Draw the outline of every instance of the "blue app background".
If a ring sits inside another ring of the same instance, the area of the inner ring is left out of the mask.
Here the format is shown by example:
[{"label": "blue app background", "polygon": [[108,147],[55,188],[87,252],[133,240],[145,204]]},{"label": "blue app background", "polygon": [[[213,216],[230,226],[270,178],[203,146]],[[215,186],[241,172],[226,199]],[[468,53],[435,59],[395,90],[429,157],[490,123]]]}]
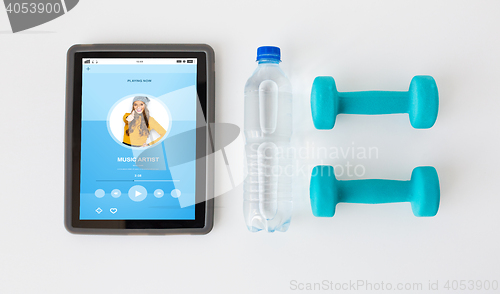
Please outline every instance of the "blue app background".
[{"label": "blue app background", "polygon": [[[195,219],[195,205],[196,132],[187,132],[196,128],[197,95],[196,90],[196,64],[130,65],[112,65],[101,64],[83,66],[82,99],[80,220],[148,220]],[[144,95],[160,101],[167,107],[171,117],[171,127],[165,139],[147,148],[130,148],[117,141],[110,133],[107,120],[114,105],[123,98],[136,95]],[[173,166],[169,166],[169,159],[178,156],[189,157],[193,160]],[[182,133],[187,134],[182,136],[181,146],[166,146],[169,142],[169,138]],[[136,80],[148,80],[148,82],[130,82]],[[137,160],[127,162],[127,158]]]}]

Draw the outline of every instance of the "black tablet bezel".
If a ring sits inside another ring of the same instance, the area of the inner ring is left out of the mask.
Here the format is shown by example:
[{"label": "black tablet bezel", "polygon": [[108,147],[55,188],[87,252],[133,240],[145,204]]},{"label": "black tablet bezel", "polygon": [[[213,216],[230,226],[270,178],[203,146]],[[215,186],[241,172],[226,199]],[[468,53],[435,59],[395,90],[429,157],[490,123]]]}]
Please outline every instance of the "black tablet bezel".
[{"label": "black tablet bezel", "polygon": [[[66,126],[66,228],[73,233],[113,233],[117,234],[140,233],[156,233],[160,234],[175,233],[185,233],[202,234],[207,233],[211,230],[213,222],[213,165],[210,161],[210,140],[207,126],[213,122],[213,78],[213,50],[207,45],[158,45],[75,45],[68,50]],[[199,102],[203,115],[197,114],[197,122],[196,141],[196,193],[195,220],[80,220],[80,191],[81,125],[82,85],[82,60],[91,58],[197,58],[197,89]]]}]

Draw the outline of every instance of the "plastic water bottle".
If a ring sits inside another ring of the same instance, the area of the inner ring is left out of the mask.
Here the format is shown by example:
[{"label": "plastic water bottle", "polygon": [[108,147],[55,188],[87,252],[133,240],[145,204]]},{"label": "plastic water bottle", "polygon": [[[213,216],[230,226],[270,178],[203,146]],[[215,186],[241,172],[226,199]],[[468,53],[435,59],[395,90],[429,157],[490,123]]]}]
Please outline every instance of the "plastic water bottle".
[{"label": "plastic water bottle", "polygon": [[270,232],[287,230],[289,226],[292,212],[292,175],[293,171],[290,148],[290,141],[292,133],[292,91],[290,82],[279,66],[281,54],[278,47],[265,46],[258,48],[257,53],[258,66],[245,85],[244,125],[247,176],[244,183],[244,215],[246,224],[249,230],[253,232],[264,230]]}]

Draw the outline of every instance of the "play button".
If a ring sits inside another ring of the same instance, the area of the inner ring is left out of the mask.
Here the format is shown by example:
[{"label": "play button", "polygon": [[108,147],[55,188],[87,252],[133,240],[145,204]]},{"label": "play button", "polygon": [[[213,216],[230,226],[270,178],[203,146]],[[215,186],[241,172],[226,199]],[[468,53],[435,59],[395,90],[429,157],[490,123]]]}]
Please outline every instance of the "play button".
[{"label": "play button", "polygon": [[132,187],[131,187],[128,193],[130,199],[136,202],[139,202],[145,199],[147,195],[147,191],[143,186],[137,185]]}]

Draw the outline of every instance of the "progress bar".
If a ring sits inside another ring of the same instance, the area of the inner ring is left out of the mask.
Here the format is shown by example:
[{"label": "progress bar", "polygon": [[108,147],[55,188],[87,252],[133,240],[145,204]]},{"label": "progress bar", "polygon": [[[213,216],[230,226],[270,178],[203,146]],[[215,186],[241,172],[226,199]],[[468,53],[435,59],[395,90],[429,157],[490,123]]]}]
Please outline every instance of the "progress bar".
[{"label": "progress bar", "polygon": [[174,180],[95,180],[98,182],[178,182],[181,180],[176,180],[172,179]]},{"label": "progress bar", "polygon": [[132,180],[135,182],[178,182],[181,180]]}]

